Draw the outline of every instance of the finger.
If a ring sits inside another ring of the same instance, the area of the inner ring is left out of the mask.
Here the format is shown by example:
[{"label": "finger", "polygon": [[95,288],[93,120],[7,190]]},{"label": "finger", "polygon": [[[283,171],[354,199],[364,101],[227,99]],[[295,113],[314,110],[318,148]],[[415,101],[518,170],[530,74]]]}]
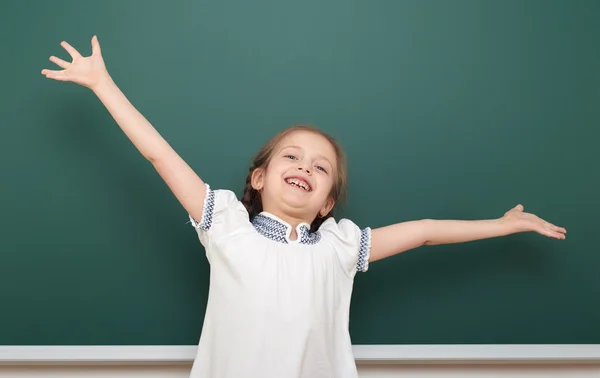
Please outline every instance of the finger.
[{"label": "finger", "polygon": [[561,233],[556,233],[554,234],[557,239],[564,240],[566,239],[566,235],[565,235]]},{"label": "finger", "polygon": [[524,211],[524,209],[523,205],[519,204],[518,205],[514,207],[514,209],[520,211]]},{"label": "finger", "polygon": [[80,53],[78,51],[65,41],[62,41],[61,44],[62,47],[70,54],[73,59],[81,57]]},{"label": "finger", "polygon": [[54,74],[62,71],[56,70],[43,69],[41,72],[43,75]]},{"label": "finger", "polygon": [[101,51],[100,46],[98,39],[96,35],[94,35],[92,39],[92,54],[95,55],[100,55]]},{"label": "finger", "polygon": [[567,232],[565,228],[557,226],[551,223],[547,222],[545,222],[544,226],[545,228],[555,232],[564,233],[566,233]]},{"label": "finger", "polygon": [[55,56],[52,56],[48,59],[52,62],[56,64],[60,67],[64,69],[65,69],[71,64]]},{"label": "finger", "polygon": [[547,229],[542,229],[544,230],[539,231],[539,233],[545,236],[557,239],[562,240],[566,239],[566,236],[564,234]]},{"label": "finger", "polygon": [[43,71],[42,69],[42,74],[46,76],[46,78],[62,81],[69,81],[70,79],[65,73],[64,71],[60,71],[44,69]]}]

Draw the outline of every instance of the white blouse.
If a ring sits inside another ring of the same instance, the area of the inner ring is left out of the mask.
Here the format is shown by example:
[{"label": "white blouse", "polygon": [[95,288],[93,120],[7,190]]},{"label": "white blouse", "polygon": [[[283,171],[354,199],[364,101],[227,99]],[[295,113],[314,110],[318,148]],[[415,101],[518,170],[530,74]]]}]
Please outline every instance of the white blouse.
[{"label": "white blouse", "polygon": [[271,213],[263,212],[250,220],[248,212],[231,190],[213,190],[207,185],[202,219],[198,221],[190,216],[210,265],[210,287],[205,317],[196,356],[191,373],[191,378],[338,378],[358,377],[349,332],[349,310],[354,276],[357,271],[367,271],[371,236],[370,228],[361,229],[350,220],[328,218],[316,232],[310,232],[310,224],[304,223],[297,226],[297,240],[290,240],[291,226]]}]

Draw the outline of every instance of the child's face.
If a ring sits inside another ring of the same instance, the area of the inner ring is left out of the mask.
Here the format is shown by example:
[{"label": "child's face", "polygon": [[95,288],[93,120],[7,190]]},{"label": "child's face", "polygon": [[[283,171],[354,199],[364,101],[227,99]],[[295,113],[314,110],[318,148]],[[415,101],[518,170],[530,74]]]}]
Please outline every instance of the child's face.
[{"label": "child's face", "polygon": [[261,175],[257,183],[263,189],[262,194],[263,210],[270,212],[283,212],[288,215],[298,218],[314,217],[319,213],[324,216],[330,211],[334,204],[329,197],[335,178],[337,164],[335,150],[326,138],[316,133],[305,131],[297,131],[284,138],[278,145],[273,154],[265,175]]}]

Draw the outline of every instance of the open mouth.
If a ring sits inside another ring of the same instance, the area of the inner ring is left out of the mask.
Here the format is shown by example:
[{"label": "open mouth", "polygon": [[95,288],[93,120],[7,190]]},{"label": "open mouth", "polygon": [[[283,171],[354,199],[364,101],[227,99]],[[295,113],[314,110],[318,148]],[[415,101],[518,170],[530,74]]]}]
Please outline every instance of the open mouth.
[{"label": "open mouth", "polygon": [[307,192],[313,191],[310,185],[304,180],[300,178],[292,177],[284,180],[290,185],[295,186],[302,189]]}]

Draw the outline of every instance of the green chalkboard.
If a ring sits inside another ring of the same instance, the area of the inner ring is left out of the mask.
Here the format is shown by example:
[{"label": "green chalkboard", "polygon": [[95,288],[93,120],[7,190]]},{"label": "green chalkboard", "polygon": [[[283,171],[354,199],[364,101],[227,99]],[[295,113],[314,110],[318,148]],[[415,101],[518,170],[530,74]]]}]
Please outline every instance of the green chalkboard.
[{"label": "green chalkboard", "polygon": [[43,68],[55,68],[48,56],[70,57],[58,44],[65,39],[86,56],[91,52],[90,39],[97,34],[110,73],[127,96],[180,154],[212,187],[242,191],[249,158],[277,131],[292,124],[311,123],[339,138],[349,156],[350,196],[337,213],[371,228],[419,218],[476,219],[498,217],[515,204],[569,230],[567,241],[558,241],[530,233],[461,244],[423,247],[372,264],[369,271],[356,277],[351,313],[353,344],[600,343],[600,250],[598,246],[600,105],[600,1],[369,0],[243,1],[83,1],[8,2],[1,13],[0,160],[2,164],[0,191],[0,343],[4,345],[196,345],[202,326],[210,272],[204,253],[185,212],[148,162],[136,150],[90,90],[73,84],[48,80],[40,73]]}]

